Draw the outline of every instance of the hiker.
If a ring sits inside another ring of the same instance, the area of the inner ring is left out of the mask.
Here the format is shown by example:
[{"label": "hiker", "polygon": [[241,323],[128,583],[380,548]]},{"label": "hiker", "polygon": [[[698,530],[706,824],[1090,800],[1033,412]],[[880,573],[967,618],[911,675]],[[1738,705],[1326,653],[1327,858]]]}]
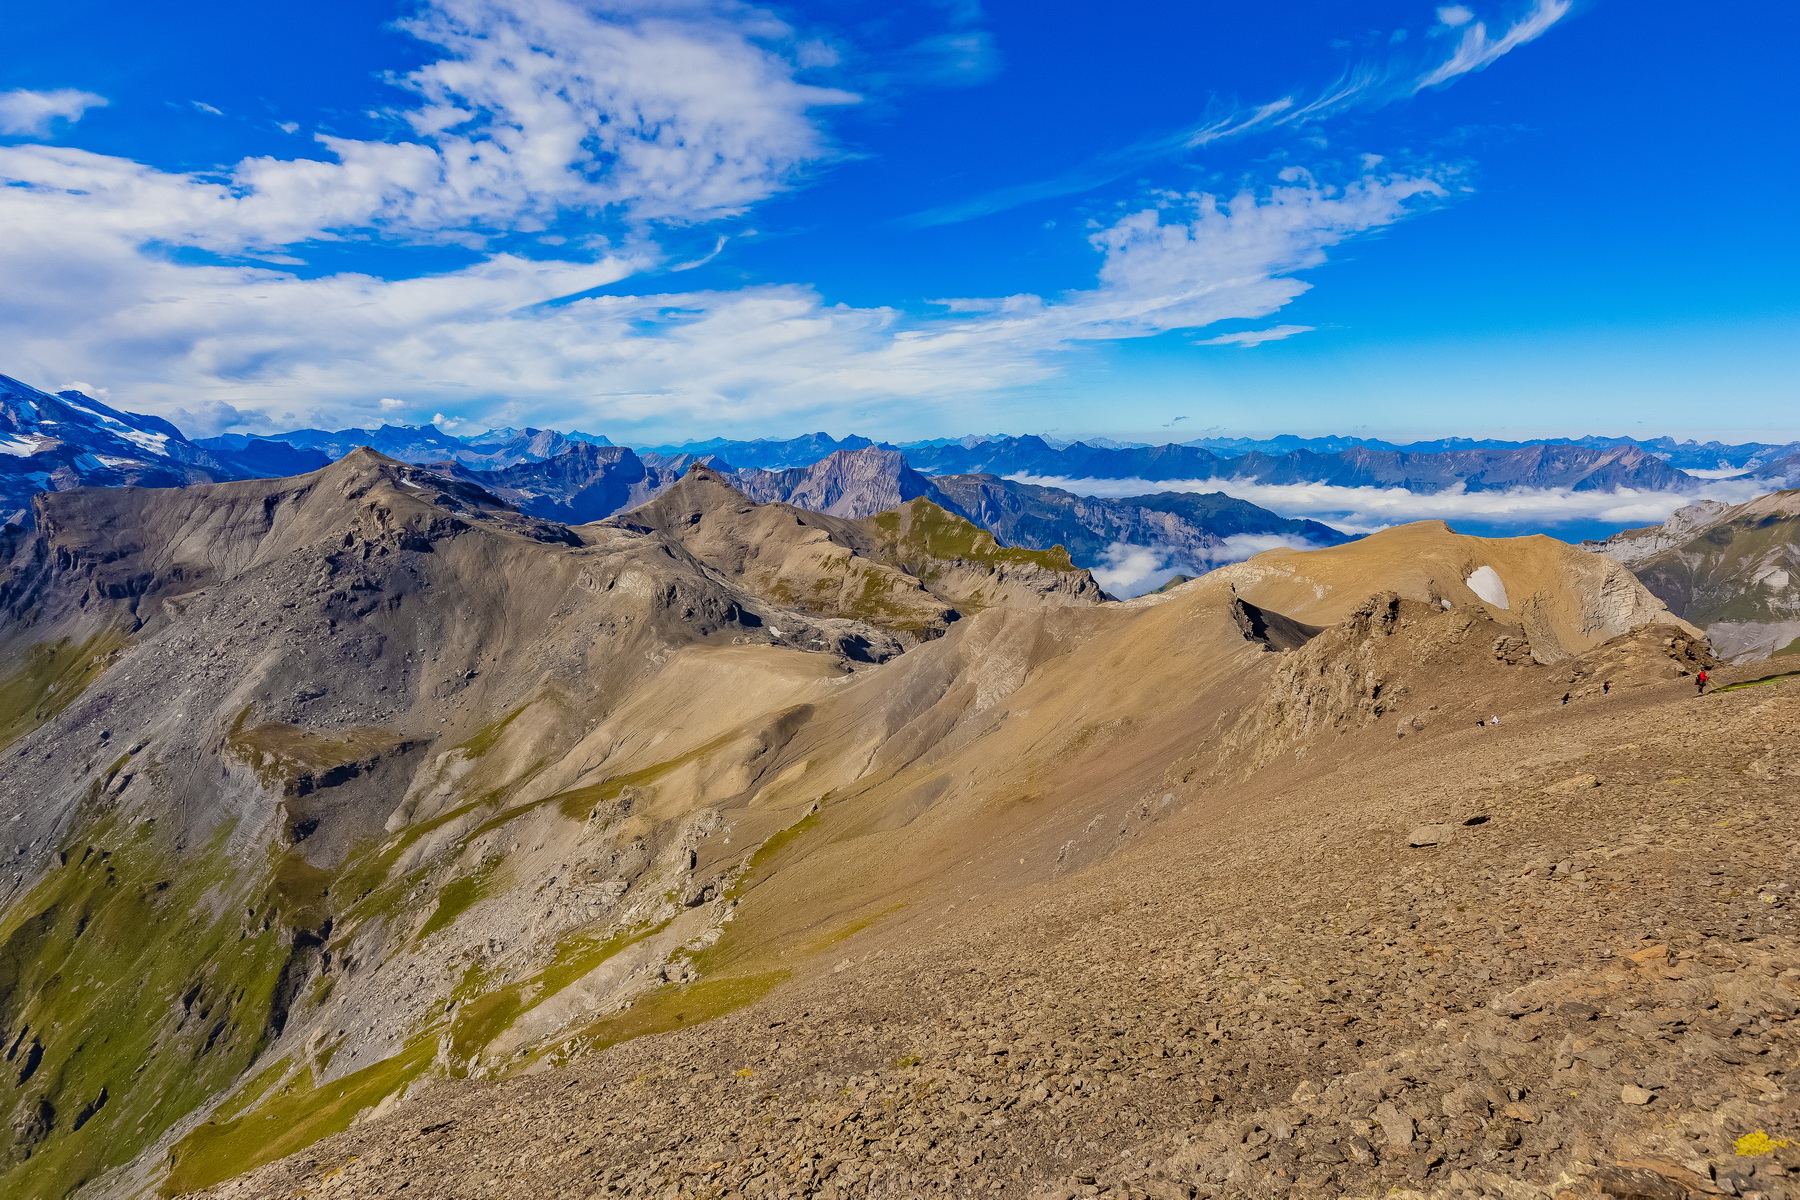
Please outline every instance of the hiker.
[{"label": "hiker", "polygon": [[1565,692],[1561,698],[1561,705],[1566,706],[1569,704],[1571,697],[1570,693]]},{"label": "hiker", "polygon": [[1497,715],[1493,715],[1487,724],[1496,726],[1500,723],[1500,719]]},{"label": "hiker", "polygon": [[1697,685],[1697,694],[1704,694],[1705,690],[1710,678],[1708,672],[1703,668],[1698,674],[1696,681]]},{"label": "hiker", "polygon": [[1603,695],[1609,695],[1612,684],[1612,681],[1608,680],[1603,682],[1602,689]]}]

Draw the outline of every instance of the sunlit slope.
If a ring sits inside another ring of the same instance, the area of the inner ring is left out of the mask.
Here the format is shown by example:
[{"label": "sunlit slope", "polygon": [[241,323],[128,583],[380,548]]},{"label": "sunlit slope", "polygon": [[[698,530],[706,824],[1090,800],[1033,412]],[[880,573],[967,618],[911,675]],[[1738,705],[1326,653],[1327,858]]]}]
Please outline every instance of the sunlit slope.
[{"label": "sunlit slope", "polygon": [[1675,621],[1660,602],[1620,564],[1549,537],[1485,538],[1457,534],[1441,521],[1422,521],[1387,529],[1350,544],[1319,551],[1272,550],[1207,577],[1231,582],[1245,598],[1317,625],[1339,621],[1375,590],[1391,590],[1402,596],[1438,606],[1476,604],[1504,623],[1517,625],[1538,661],[1548,663],[1581,653],[1649,621]]}]

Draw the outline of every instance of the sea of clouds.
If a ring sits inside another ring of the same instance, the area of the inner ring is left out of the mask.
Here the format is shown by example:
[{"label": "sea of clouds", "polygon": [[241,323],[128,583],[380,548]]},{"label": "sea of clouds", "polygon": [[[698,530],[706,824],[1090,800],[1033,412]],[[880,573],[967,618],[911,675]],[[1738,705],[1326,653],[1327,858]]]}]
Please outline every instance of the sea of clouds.
[{"label": "sea of clouds", "polygon": [[1401,488],[1353,487],[1325,484],[1271,484],[1214,479],[1155,481],[1139,479],[1093,479],[1015,475],[1017,481],[1055,487],[1086,496],[1123,497],[1170,491],[1223,493],[1249,501],[1286,517],[1313,519],[1357,535],[1413,521],[1441,518],[1462,532],[1494,537],[1543,532],[1570,540],[1601,537],[1621,529],[1659,523],[1677,509],[1703,498],[1738,504],[1777,489],[1782,481],[1734,478],[1708,480],[1692,491],[1680,492],[1625,488],[1604,491],[1563,488],[1527,488],[1467,491],[1459,487],[1430,493]]},{"label": "sea of clouds", "polygon": [[[1660,523],[1680,508],[1705,498],[1736,505],[1784,486],[1780,479],[1710,478],[1692,491],[1679,492],[1624,488],[1605,491],[1549,488],[1466,491],[1459,487],[1429,494],[1402,488],[1352,487],[1324,484],[1271,484],[1213,479],[1161,481],[1013,475],[1018,482],[1054,487],[1086,496],[1129,497],[1169,491],[1220,492],[1255,503],[1284,517],[1314,519],[1351,534],[1366,534],[1411,521],[1439,519],[1463,533],[1496,537],[1545,534],[1573,542],[1602,538],[1620,530]],[[1116,544],[1093,575],[1115,596],[1135,596],[1156,588],[1177,573],[1194,573],[1194,565],[1209,569],[1282,545],[1309,548],[1303,540],[1269,535],[1239,535],[1229,539],[1217,557],[1204,564],[1188,564],[1170,547]]]},{"label": "sea of clouds", "polygon": [[1178,575],[1197,575],[1227,564],[1240,561],[1267,550],[1279,548],[1312,549],[1314,545],[1301,538],[1274,534],[1240,534],[1229,536],[1203,560],[1197,562],[1188,554],[1163,545],[1146,546],[1120,542],[1112,543],[1105,552],[1101,564],[1089,570],[1107,592],[1121,598],[1131,598],[1154,590]]}]

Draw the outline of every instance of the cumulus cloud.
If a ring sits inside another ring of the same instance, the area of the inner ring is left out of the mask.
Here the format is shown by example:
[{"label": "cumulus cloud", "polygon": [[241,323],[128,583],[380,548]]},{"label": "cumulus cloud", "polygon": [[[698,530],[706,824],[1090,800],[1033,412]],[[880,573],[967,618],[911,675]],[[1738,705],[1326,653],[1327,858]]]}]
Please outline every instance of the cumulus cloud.
[{"label": "cumulus cloud", "polygon": [[584,262],[491,255],[460,271],[401,281],[348,273],[307,279],[265,263],[193,264],[142,252],[146,243],[180,226],[230,245],[269,225],[230,224],[235,202],[132,164],[63,148],[29,147],[37,162],[56,164],[77,194],[48,188],[0,189],[0,215],[33,234],[0,247],[0,266],[16,286],[0,292],[0,315],[18,371],[135,379],[131,402],[151,408],[203,398],[292,409],[303,396],[307,422],[349,423],[366,418],[376,398],[400,390],[425,404],[479,406],[486,421],[545,424],[586,420],[748,422],[821,413],[870,398],[952,401],[1048,378],[1061,352],[1082,343],[1268,316],[1308,288],[1294,274],[1320,264],[1334,244],[1402,219],[1445,194],[1443,184],[1425,176],[1367,176],[1342,187],[1298,180],[1257,194],[1170,196],[1091,234],[1099,261],[1097,286],[1056,296],[949,301],[935,318],[829,304],[808,287],[781,286],[643,295],[590,295],[658,263],[656,248],[642,243]]},{"label": "cumulus cloud", "polygon": [[[855,97],[802,81],[830,50],[762,10],[724,0],[644,4],[636,0],[435,0],[402,27],[440,51],[438,59],[395,80],[414,100],[391,115],[408,132],[386,141],[319,136],[320,158],[248,158],[216,176],[172,172],[71,146],[0,146],[0,277],[0,320],[12,372],[37,379],[87,375],[120,385],[121,402],[152,411],[264,410],[322,425],[356,424],[390,410],[376,398],[407,395],[409,406],[497,424],[613,422],[644,428],[701,418],[721,426],[826,415],[872,399],[954,403],[1052,377],[1064,353],[1088,343],[1270,316],[1309,287],[1295,275],[1323,263],[1330,248],[1428,207],[1448,193],[1444,176],[1366,172],[1338,186],[1290,170],[1275,187],[1228,196],[1166,194],[1090,234],[1098,265],[1094,286],[1061,294],[951,300],[929,314],[831,304],[802,284],[619,295],[617,284],[651,269],[683,267],[659,243],[666,230],[743,212],[833,154],[820,114]],[[462,269],[414,278],[296,272],[315,243],[336,240],[463,244],[476,260]],[[569,238],[549,227],[573,214],[604,215],[609,238]],[[562,258],[527,257],[497,236],[538,233]],[[1301,329],[1281,326],[1233,338],[1236,345]]]},{"label": "cumulus cloud", "polygon": [[1195,341],[1195,345],[1227,346],[1232,345],[1249,348],[1271,341],[1282,340],[1300,333],[1313,331],[1315,327],[1302,325],[1288,325],[1284,324],[1260,330],[1241,331]]},{"label": "cumulus cloud", "polygon": [[[804,166],[828,156],[831,147],[809,110],[854,101],[854,95],[799,82],[793,31],[763,11],[718,2],[639,7],[625,0],[597,10],[570,0],[438,0],[402,28],[444,51],[442,58],[396,80],[420,102],[395,114],[413,129],[414,139],[379,141],[316,135],[327,159],[246,158],[221,179],[159,171],[125,158],[42,146],[0,149],[0,170],[29,214],[51,202],[60,218],[145,239],[229,253],[370,232],[394,239],[479,245],[494,233],[544,226],[563,212],[616,212],[630,219],[688,223],[736,214],[787,186]],[[55,97],[64,116],[100,98],[70,93],[13,93],[25,121]]]},{"label": "cumulus cloud", "polygon": [[42,91],[18,89],[0,93],[0,135],[43,137],[49,135],[56,120],[79,121],[87,109],[107,105],[108,101],[99,95],[71,88]]}]

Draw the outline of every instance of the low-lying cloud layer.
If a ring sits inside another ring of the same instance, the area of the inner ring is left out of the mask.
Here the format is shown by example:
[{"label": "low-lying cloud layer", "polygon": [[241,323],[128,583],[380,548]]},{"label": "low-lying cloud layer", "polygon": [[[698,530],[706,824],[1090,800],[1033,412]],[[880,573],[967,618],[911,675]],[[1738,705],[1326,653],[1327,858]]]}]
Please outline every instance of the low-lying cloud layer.
[{"label": "low-lying cloud layer", "polygon": [[1139,596],[1158,588],[1179,574],[1196,575],[1233,562],[1239,562],[1263,551],[1284,547],[1311,549],[1316,547],[1302,539],[1278,534],[1245,534],[1229,535],[1202,560],[1196,562],[1184,552],[1162,545],[1143,546],[1120,542],[1108,546],[1100,565],[1090,569],[1093,576],[1110,594],[1122,598]]},{"label": "low-lying cloud layer", "polygon": [[1781,480],[1725,479],[1708,481],[1693,491],[1677,493],[1624,488],[1609,491],[1544,488],[1423,493],[1403,488],[1349,487],[1325,484],[1269,484],[1216,479],[1162,481],[1014,476],[1020,482],[1055,487],[1086,496],[1123,497],[1163,491],[1220,492],[1249,501],[1286,517],[1314,519],[1351,533],[1366,533],[1411,521],[1441,519],[1464,532],[1501,537],[1542,531],[1573,540],[1662,521],[1677,509],[1704,497],[1737,504],[1779,488]]}]

